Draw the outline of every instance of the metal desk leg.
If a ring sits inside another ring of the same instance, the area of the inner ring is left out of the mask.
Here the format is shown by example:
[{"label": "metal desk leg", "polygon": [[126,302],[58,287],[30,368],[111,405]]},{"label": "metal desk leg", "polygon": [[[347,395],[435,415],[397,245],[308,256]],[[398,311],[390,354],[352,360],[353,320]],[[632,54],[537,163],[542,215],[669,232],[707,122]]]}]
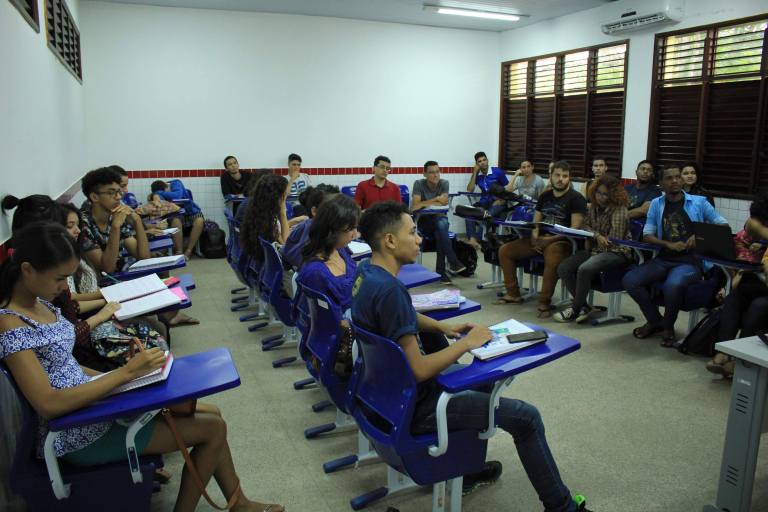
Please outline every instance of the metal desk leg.
[{"label": "metal desk leg", "polygon": [[59,464],[54,449],[54,442],[59,433],[57,432],[48,432],[44,445],[44,456],[49,477],[55,497],[59,500],[68,498],[70,494],[70,484],[65,484],[61,475]]},{"label": "metal desk leg", "polygon": [[755,471],[761,432],[763,428],[768,394],[768,369],[737,359],[732,387],[732,391],[716,502],[715,506],[709,505],[704,507],[705,512],[727,511],[732,512],[746,512],[750,510]]},{"label": "metal desk leg", "polygon": [[[148,411],[138,416],[127,424],[128,427],[126,434],[126,447],[127,457],[132,479],[135,484],[142,483],[143,479],[140,468],[139,455],[136,450],[135,439],[136,434],[160,412],[160,408],[156,410]],[[123,425],[127,423],[121,420],[117,420]]]}]

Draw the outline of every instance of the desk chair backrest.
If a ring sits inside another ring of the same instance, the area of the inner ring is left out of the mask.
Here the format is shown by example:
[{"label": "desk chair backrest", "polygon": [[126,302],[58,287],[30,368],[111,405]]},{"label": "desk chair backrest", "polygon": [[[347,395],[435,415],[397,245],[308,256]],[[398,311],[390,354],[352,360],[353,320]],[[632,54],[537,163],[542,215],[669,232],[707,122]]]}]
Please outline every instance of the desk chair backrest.
[{"label": "desk chair backrest", "polygon": [[279,320],[285,325],[290,327],[295,326],[295,319],[293,319],[291,298],[284,293],[282,289],[283,275],[284,273],[282,261],[276,248],[272,243],[260,238],[260,241],[264,256],[263,267],[260,280],[260,287],[263,299],[269,302]]},{"label": "desk chair backrest", "polygon": [[643,233],[643,229],[645,224],[645,220],[637,219],[631,219],[629,227],[631,239],[637,241],[642,241]]},{"label": "desk chair backrest", "polygon": [[356,191],[357,186],[353,186],[345,186],[341,187],[341,193],[350,197],[354,198]]},{"label": "desk chair backrest", "polygon": [[399,185],[402,203],[410,207],[410,195],[408,186],[404,185]]},{"label": "desk chair backrest", "polygon": [[514,207],[509,214],[508,219],[512,221],[522,221],[529,222],[533,220],[534,213],[535,211],[534,206],[526,204],[522,204]]},{"label": "desk chair backrest", "polygon": [[348,387],[348,378],[341,377],[335,370],[337,356],[341,339],[340,323],[343,315],[341,308],[325,295],[302,285],[302,291],[305,297],[310,317],[310,327],[306,343],[306,347],[309,353],[313,355],[320,367],[315,377],[326,390],[335,406],[341,411],[346,413],[346,395]]},{"label": "desk chair backrest", "polygon": [[295,321],[300,337],[298,344],[298,349],[301,359],[307,363],[307,368],[313,377],[317,378],[316,372],[309,360],[309,351],[306,345],[311,326],[311,317],[308,303],[303,286],[298,279],[296,282],[296,290],[292,304],[293,310],[292,315]]},{"label": "desk chair backrest", "polygon": [[[22,424],[16,438],[16,447],[9,478],[13,492],[24,498],[30,510],[50,512],[65,511],[99,510],[104,508],[104,503],[110,503],[109,510],[131,512],[150,511],[153,475],[156,467],[162,466],[160,457],[149,458],[139,457],[143,482],[135,485],[131,479],[127,461],[121,461],[104,465],[79,468],[60,463],[64,482],[71,485],[71,493],[69,498],[59,500],[54,496],[45,464],[35,454],[37,440],[38,416],[26,398],[18,388],[12,375],[4,363],[0,361],[0,380],[5,379],[15,393],[21,408]],[[10,411],[4,410],[3,414],[7,417]]]},{"label": "desk chair backrest", "polygon": [[384,461],[397,470],[407,474],[418,484],[426,485],[479,471],[483,468],[488,441],[478,439],[478,432],[473,430],[462,430],[449,432],[448,452],[438,457],[429,456],[429,446],[437,444],[437,435],[433,433],[413,435],[410,430],[417,398],[417,383],[403,350],[397,343],[353,325],[353,330],[360,352],[349,386],[347,408],[354,417],[361,431],[371,442]]}]

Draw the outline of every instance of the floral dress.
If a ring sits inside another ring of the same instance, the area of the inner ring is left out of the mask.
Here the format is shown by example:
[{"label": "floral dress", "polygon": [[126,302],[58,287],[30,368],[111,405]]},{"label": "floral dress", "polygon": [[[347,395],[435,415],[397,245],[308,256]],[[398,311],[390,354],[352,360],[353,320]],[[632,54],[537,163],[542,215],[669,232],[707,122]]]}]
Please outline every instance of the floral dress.
[{"label": "floral dress", "polygon": [[[62,317],[60,310],[48,302],[37,299],[45,306],[56,314],[56,322],[48,324],[40,323],[13,310],[0,308],[0,314],[14,315],[28,325],[0,332],[0,358],[5,358],[12,354],[26,350],[32,350],[47,374],[52,388],[63,389],[74,387],[88,382],[90,378],[83,370],[73,356],[72,352],[75,341],[75,334],[73,325]],[[102,422],[84,426],[70,428],[60,432],[54,443],[54,450],[57,457],[79,450],[93,443],[106,433],[113,422]],[[47,421],[39,417],[37,455],[42,458],[44,441],[49,431]]]}]

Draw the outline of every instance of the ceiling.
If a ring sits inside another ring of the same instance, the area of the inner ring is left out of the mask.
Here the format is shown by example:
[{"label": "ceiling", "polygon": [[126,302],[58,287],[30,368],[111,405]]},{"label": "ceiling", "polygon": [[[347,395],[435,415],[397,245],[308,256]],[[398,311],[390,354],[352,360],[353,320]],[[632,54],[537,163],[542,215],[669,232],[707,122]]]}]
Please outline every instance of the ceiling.
[{"label": "ceiling", "polygon": [[[355,19],[440,27],[492,31],[502,31],[517,28],[606,4],[614,0],[411,0],[105,0],[111,2],[189,8],[262,12]],[[434,13],[422,10],[424,4],[492,11],[505,13],[529,15],[516,22],[472,18]]]}]

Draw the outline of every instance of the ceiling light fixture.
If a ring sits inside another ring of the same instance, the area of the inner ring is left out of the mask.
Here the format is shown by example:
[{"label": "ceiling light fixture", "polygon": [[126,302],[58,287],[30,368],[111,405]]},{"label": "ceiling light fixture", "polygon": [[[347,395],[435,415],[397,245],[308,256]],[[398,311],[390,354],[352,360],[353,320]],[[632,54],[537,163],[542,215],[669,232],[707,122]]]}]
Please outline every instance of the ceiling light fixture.
[{"label": "ceiling light fixture", "polygon": [[464,16],[507,21],[519,21],[522,15],[517,15],[485,11],[457,8],[453,8],[430,5],[424,5],[423,8],[426,11],[442,14],[446,14]]}]

